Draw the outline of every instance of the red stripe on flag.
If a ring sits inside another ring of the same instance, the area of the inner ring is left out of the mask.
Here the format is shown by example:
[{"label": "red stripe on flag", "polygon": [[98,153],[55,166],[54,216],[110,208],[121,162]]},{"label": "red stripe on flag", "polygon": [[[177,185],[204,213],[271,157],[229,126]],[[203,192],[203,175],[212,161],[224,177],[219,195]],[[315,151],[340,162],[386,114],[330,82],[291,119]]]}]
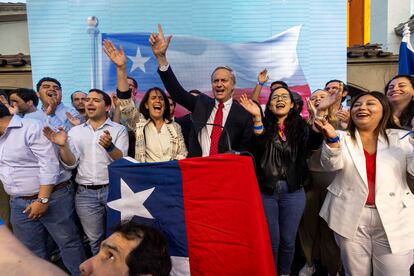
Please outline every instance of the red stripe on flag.
[{"label": "red stripe on flag", "polygon": [[236,155],[223,154],[212,157],[204,158],[191,158],[179,161],[182,174],[184,202],[184,210],[187,235],[191,275],[275,275],[275,269],[272,254],[269,234],[253,165],[251,158]]}]

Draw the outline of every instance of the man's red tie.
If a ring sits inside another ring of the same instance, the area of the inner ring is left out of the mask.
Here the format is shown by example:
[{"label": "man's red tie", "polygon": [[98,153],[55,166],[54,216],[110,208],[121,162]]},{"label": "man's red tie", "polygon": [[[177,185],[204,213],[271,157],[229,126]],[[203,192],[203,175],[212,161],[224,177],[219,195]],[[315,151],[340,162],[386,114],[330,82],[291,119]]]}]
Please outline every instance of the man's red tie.
[{"label": "man's red tie", "polygon": [[[213,128],[211,134],[210,156],[218,154],[218,145],[220,137],[222,130],[222,128],[217,126],[213,126]],[[222,125],[223,115],[223,110],[224,104],[219,102],[217,111],[215,115],[214,122],[215,125]]]}]

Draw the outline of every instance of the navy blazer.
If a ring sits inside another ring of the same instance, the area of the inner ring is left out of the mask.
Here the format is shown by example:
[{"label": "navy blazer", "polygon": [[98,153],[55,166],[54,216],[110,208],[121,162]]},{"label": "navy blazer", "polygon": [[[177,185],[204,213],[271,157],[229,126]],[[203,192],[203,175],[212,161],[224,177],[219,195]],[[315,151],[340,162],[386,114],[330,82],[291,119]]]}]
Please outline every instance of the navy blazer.
[{"label": "navy blazer", "polygon": [[[192,113],[192,121],[188,139],[188,156],[193,157],[202,156],[202,150],[198,138],[200,132],[208,121],[215,104],[215,100],[207,95],[202,93],[198,96],[194,96],[185,90],[178,81],[170,66],[166,72],[157,70],[165,87],[174,101],[183,106]],[[252,116],[237,102],[233,100],[224,128],[228,132],[232,149],[238,151],[248,151],[250,146],[253,135],[253,125]],[[227,140],[224,129],[219,139],[218,152],[223,153],[229,150],[229,146]]]}]

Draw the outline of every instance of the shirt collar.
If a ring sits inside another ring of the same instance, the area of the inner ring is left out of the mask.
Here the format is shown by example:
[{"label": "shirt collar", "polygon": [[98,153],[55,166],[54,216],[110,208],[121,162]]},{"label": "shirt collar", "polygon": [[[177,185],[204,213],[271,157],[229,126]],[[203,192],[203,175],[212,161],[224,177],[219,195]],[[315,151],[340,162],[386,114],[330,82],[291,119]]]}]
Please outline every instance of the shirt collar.
[{"label": "shirt collar", "polygon": [[7,128],[18,128],[23,126],[22,118],[19,115],[15,114],[12,118]]},{"label": "shirt collar", "polygon": [[[114,126],[116,124],[108,117],[104,123],[97,129],[99,129],[106,125],[110,126]],[[90,125],[90,119],[89,119],[82,125],[85,127]]]},{"label": "shirt collar", "polygon": [[[233,102],[233,98],[230,98],[230,99],[223,103],[224,104],[224,108],[226,108],[226,109],[230,107],[231,106]],[[215,107],[217,108],[219,103],[215,98]]]}]

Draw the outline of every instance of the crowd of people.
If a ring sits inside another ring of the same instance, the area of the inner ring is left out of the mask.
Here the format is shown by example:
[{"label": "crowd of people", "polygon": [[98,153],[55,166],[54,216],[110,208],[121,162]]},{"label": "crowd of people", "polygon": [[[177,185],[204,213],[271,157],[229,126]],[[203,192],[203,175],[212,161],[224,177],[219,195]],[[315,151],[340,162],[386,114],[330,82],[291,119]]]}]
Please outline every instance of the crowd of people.
[{"label": "crowd of people", "polygon": [[[62,87],[58,80],[46,76],[37,82],[36,90],[20,88],[0,96],[0,216],[12,229],[17,241],[4,226],[0,226],[0,238],[16,245],[17,250],[4,261],[4,267],[13,272],[19,259],[25,258],[34,273],[50,265],[33,256],[48,260],[58,251],[67,270],[71,275],[169,275],[171,267],[166,241],[158,231],[148,226],[123,221],[106,240],[106,214],[109,180],[107,167],[112,162],[129,155],[139,162],[160,162],[195,157],[204,157],[234,151],[249,151],[254,157],[257,179],[269,231],[272,251],[278,275],[290,275],[298,238],[306,263],[298,275],[313,275],[317,263],[325,267],[330,275],[409,275],[409,270],[414,261],[414,227],[409,222],[414,216],[414,196],[410,188],[414,180],[413,140],[411,131],[414,123],[414,77],[400,74],[389,81],[384,92],[361,93],[352,97],[350,107],[343,104],[348,95],[347,86],[341,80],[331,80],[304,100],[283,81],[277,80],[270,84],[270,93],[264,110],[257,101],[262,89],[270,79],[265,69],[258,74],[258,82],[250,99],[245,93],[238,101],[233,98],[237,74],[228,66],[218,66],[211,74],[212,97],[197,90],[188,91],[181,86],[166,57],[172,36],[165,37],[160,25],[157,33],[150,34],[149,43],[159,66],[158,73],[169,95],[159,87],[148,88],[141,101],[135,100],[139,84],[126,73],[126,56],[122,48],[107,40],[103,44],[103,50],[116,67],[117,79],[116,94],[110,95],[98,89],[92,89],[87,93],[78,90],[71,94],[72,108],[62,104]],[[174,116],[176,102],[191,113],[179,119]],[[0,256],[6,256],[10,247],[0,246]],[[309,116],[306,120],[300,115],[303,108],[307,108]],[[65,273],[53,267],[54,275]],[[19,246],[19,241],[29,249]]]}]

